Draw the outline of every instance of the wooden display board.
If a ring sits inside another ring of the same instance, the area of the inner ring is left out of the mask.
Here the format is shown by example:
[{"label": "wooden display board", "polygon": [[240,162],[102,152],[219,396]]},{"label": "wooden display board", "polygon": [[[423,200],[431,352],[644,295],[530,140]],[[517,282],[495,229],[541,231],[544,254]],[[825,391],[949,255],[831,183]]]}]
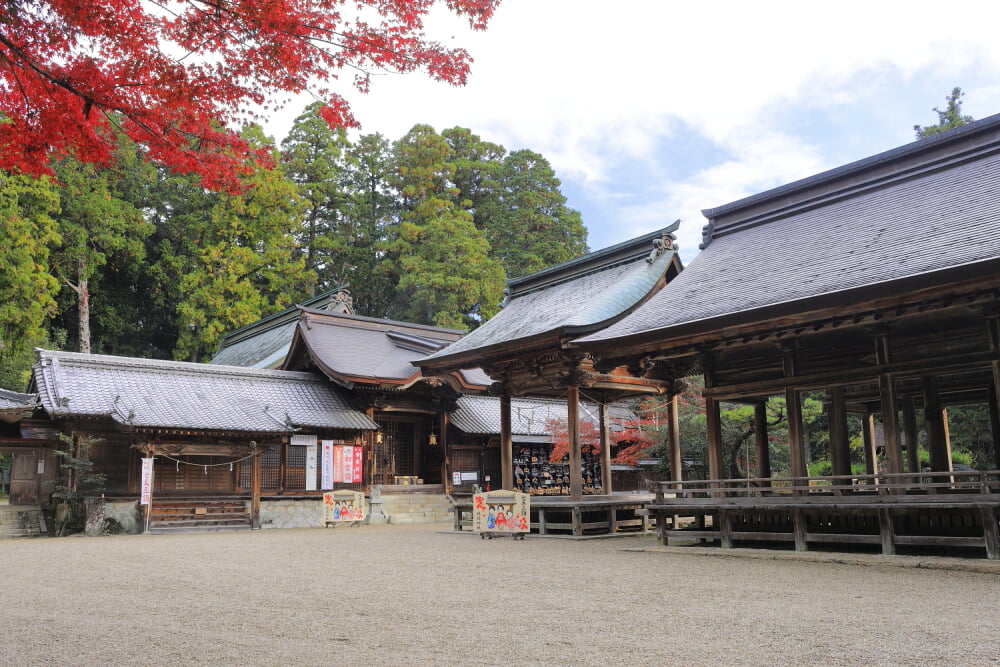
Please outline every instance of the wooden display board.
[{"label": "wooden display board", "polygon": [[497,535],[524,535],[530,531],[530,502],[528,494],[516,491],[498,490],[476,494],[473,498],[472,527],[474,532],[479,532],[482,537]]},{"label": "wooden display board", "polygon": [[323,494],[323,511],[324,525],[328,526],[346,523],[359,523],[367,517],[367,510],[364,493],[359,491],[345,490],[331,491]]}]

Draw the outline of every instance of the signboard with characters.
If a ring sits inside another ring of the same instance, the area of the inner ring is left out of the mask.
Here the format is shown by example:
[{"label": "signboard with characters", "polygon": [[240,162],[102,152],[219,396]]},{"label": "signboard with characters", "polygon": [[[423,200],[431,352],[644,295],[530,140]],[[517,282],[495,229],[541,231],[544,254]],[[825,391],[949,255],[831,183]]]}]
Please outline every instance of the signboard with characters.
[{"label": "signboard with characters", "polygon": [[473,498],[472,529],[483,537],[492,537],[497,534],[510,535],[521,538],[530,531],[530,507],[529,494],[514,491],[498,490],[476,494]]}]

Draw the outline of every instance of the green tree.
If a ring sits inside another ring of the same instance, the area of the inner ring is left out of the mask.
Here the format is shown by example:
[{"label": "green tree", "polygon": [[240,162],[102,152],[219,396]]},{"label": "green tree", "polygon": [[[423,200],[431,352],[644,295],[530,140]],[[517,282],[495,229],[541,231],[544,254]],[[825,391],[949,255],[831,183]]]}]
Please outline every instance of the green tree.
[{"label": "green tree", "polygon": [[[141,262],[145,254],[145,238],[154,231],[139,209],[123,197],[119,187],[118,171],[114,168],[106,168],[64,157],[56,163],[54,168],[59,184],[60,209],[56,216],[61,241],[54,255],[56,275],[73,291],[76,303],[76,341],[78,350],[88,354],[91,350],[91,282],[107,265],[112,270]],[[106,297],[110,302],[115,296],[107,293]]]},{"label": "green tree", "polygon": [[58,211],[59,198],[55,188],[47,177],[36,178],[20,175],[3,174],[0,178],[0,238],[5,239],[0,245],[0,385],[21,392],[27,382],[29,369],[33,359],[32,348],[44,341],[46,320],[55,312],[59,284],[49,271],[49,248],[60,243],[53,215]]},{"label": "green tree", "polygon": [[343,276],[344,281],[351,289],[355,311],[360,314],[376,317],[385,317],[393,300],[395,286],[391,272],[380,270],[388,229],[397,219],[399,208],[397,194],[391,184],[394,167],[391,144],[382,134],[361,135],[347,150],[345,170],[345,186],[351,197],[343,210],[346,219],[350,221],[352,232],[353,263],[350,273]]},{"label": "green tree", "polygon": [[457,191],[452,181],[456,169],[451,161],[453,151],[444,139],[428,125],[417,125],[394,146],[396,188],[400,191],[404,211],[385,246],[387,257],[383,267],[397,286],[395,300],[390,309],[390,316],[416,322],[448,327],[475,326],[497,312],[504,282],[503,268],[490,255],[490,246],[483,233],[473,225],[472,215],[453,201]]},{"label": "green tree", "polygon": [[[284,176],[279,162],[275,160],[273,167],[254,166],[252,172],[244,178],[241,194],[220,193],[210,198],[212,206],[191,222],[197,223],[197,236],[192,238],[198,251],[187,259],[189,264],[179,281],[181,300],[177,307],[178,340],[174,353],[175,358],[195,361],[215,350],[225,332],[253,322],[271,312],[285,307],[306,290],[315,277],[304,266],[304,259],[296,250],[296,236],[301,230],[301,204],[294,184]],[[250,127],[242,135],[257,146],[271,145],[259,127]]]},{"label": "green tree", "polygon": [[943,111],[936,107],[932,110],[939,116],[937,125],[926,126],[914,125],[915,134],[917,139],[923,139],[969,123],[974,120],[972,116],[962,114],[962,98],[964,94],[959,87],[955,87],[946,98],[947,104]]},{"label": "green tree", "polygon": [[529,150],[520,150],[511,153],[504,159],[494,191],[497,195],[482,210],[484,229],[496,257],[503,265],[508,277],[518,277],[580,256],[588,252],[586,241],[587,234],[579,212],[567,207],[565,198],[559,189],[560,183],[549,163],[542,155]]},{"label": "green tree", "polygon": [[319,114],[322,104],[313,102],[294,122],[289,134],[282,143],[282,159],[286,176],[297,186],[299,199],[303,202],[303,226],[298,238],[299,250],[303,257],[305,269],[315,275],[317,283],[309,285],[309,295],[314,296],[317,289],[323,290],[342,285],[355,260],[356,238],[351,221],[344,217],[343,210],[351,198],[344,188],[345,168],[345,153],[349,145],[344,129],[332,129]]}]

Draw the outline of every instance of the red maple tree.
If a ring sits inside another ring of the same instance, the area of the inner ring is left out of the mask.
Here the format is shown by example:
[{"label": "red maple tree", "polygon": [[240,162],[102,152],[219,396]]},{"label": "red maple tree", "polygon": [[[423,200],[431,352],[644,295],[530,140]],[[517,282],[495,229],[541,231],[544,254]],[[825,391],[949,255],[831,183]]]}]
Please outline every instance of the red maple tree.
[{"label": "red maple tree", "polygon": [[256,153],[231,128],[281,107],[294,94],[306,89],[327,103],[321,114],[333,126],[356,125],[345,98],[329,89],[344,71],[351,72],[354,88],[367,92],[373,71],[423,72],[435,79],[457,85],[465,83],[471,60],[465,49],[445,47],[425,37],[422,24],[431,7],[440,2],[457,15],[467,16],[473,29],[484,29],[500,0],[169,0],[9,0],[0,7],[0,169],[31,174],[48,173],[51,155],[73,154],[85,161],[108,162],[118,130],[145,146],[148,157],[178,170],[200,174],[205,186],[234,188],[243,163]]}]

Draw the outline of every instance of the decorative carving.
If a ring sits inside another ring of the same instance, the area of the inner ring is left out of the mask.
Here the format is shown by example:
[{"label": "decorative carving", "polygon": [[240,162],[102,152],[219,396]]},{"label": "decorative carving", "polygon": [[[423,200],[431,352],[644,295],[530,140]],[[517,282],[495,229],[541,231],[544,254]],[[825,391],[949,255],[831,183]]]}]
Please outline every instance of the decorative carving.
[{"label": "decorative carving", "polygon": [[[650,254],[646,259],[647,263],[652,263],[667,251],[672,251],[675,247],[674,242],[677,237],[673,234],[668,232],[664,232],[661,237],[652,241],[653,249]],[[676,220],[675,225],[681,221]]]}]

